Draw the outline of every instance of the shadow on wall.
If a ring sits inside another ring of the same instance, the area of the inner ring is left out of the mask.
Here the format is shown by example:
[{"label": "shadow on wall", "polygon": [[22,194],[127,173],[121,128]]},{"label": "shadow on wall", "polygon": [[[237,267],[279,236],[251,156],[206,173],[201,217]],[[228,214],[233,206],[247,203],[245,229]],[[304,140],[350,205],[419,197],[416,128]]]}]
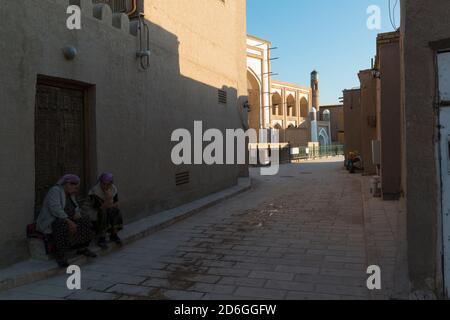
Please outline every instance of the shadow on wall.
[{"label": "shadow on wall", "polygon": [[[10,43],[1,53],[1,57],[8,57],[8,63],[0,65],[1,82],[9,89],[2,92],[0,111],[9,119],[1,129],[0,142],[5,153],[23,155],[12,163],[5,157],[0,157],[0,167],[10,167],[0,181],[2,222],[0,229],[0,267],[29,257],[24,227],[32,221],[35,207],[40,205],[43,195],[63,173],[70,172],[80,175],[85,182],[84,193],[94,184],[99,173],[109,171],[114,172],[120,191],[121,205],[125,221],[130,222],[149,215],[178,206],[198,198],[234,185],[239,177],[249,174],[246,166],[174,165],[171,160],[171,150],[176,143],[171,143],[171,134],[175,129],[185,128],[192,132],[194,121],[203,121],[203,129],[216,128],[222,131],[229,128],[243,128],[248,118],[242,109],[247,96],[238,96],[237,88],[225,86],[215,87],[192,79],[180,74],[179,42],[177,36],[147,20],[150,34],[150,68],[144,72],[135,56],[138,49],[138,38],[126,32],[126,21],[117,22],[107,10],[95,17],[84,16],[83,30],[69,31],[62,22],[62,5],[51,2],[29,1],[20,0],[1,4],[0,20],[4,23],[0,31],[0,43]],[[72,61],[65,60],[60,50],[69,44],[76,46],[79,55]],[[22,32],[15,32],[18,24]],[[18,130],[16,123],[24,124]],[[244,81],[246,70],[242,69]],[[59,119],[55,114],[65,115]]]},{"label": "shadow on wall", "polygon": [[[171,33],[150,21],[146,20],[150,34],[152,55],[150,59],[150,69],[142,75],[142,87],[138,95],[146,100],[138,102],[151,110],[149,120],[154,134],[147,136],[147,142],[151,142],[152,154],[148,160],[151,165],[136,173],[145,186],[146,181],[155,181],[152,187],[137,193],[133,182],[123,177],[130,174],[128,167],[124,168],[119,165],[117,172],[126,182],[132,191],[125,195],[124,204],[130,208],[130,212],[137,213],[129,215],[126,219],[133,220],[186,203],[202,196],[219,191],[235,184],[237,177],[246,175],[246,168],[236,166],[174,165],[170,157],[172,149],[178,142],[171,142],[171,135],[175,129],[185,128],[194,134],[194,121],[202,121],[204,131],[210,128],[220,129],[224,133],[226,129],[235,128],[244,128],[248,121],[243,106],[247,100],[247,96],[239,96],[236,88],[223,85],[218,88],[182,75],[180,71],[179,42],[177,36]],[[179,174],[189,173],[189,184],[179,184]],[[135,156],[139,157],[141,153],[138,147]],[[191,163],[194,163],[194,153],[191,157]],[[130,166],[134,162],[130,156]],[[117,167],[113,162],[110,167]],[[202,143],[204,147],[209,143]],[[124,151],[130,154],[130,150]]]}]

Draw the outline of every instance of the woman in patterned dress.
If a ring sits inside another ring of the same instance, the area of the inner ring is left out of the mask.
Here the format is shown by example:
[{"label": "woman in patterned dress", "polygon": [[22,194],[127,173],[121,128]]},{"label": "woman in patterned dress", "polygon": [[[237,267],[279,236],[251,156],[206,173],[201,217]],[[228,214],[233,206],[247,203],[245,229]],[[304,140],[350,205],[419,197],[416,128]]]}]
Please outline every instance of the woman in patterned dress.
[{"label": "woman in patterned dress", "polygon": [[56,258],[57,262],[60,267],[65,267],[69,266],[66,255],[68,250],[73,249],[78,249],[77,253],[90,257],[96,257],[97,255],[89,250],[88,247],[95,235],[89,217],[81,215],[81,212],[75,197],[79,190],[80,178],[75,175],[69,174],[60,178],[56,185],[50,189],[46,196],[41,210],[37,220],[37,230],[45,234],[50,235],[55,243],[56,251]]},{"label": "woman in patterned dress", "polygon": [[110,233],[110,241],[114,242],[118,245],[122,245],[122,241],[118,235],[118,232],[123,229],[123,219],[119,207],[119,201],[118,190],[114,183],[114,176],[110,173],[103,173],[99,178],[97,184],[89,191],[90,206],[96,214],[95,221],[96,219],[97,233],[98,238],[97,241],[98,246],[106,250],[108,247],[106,240],[107,233]]}]

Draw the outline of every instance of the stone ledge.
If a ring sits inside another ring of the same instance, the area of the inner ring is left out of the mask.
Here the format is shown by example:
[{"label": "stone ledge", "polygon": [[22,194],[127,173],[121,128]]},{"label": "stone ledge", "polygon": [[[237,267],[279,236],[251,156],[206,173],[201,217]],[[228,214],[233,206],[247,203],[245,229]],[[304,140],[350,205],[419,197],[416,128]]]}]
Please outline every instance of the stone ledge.
[{"label": "stone ledge", "polygon": [[[126,225],[124,229],[121,233],[121,237],[123,241],[123,245],[127,245],[189,217],[201,211],[248,190],[251,188],[251,178],[239,178],[238,184],[230,188],[207,196],[176,208],[159,213]],[[46,261],[30,259],[0,270],[0,291],[11,289],[20,286],[45,279],[53,276],[65,274],[66,270],[58,268],[55,261]],[[117,246],[111,244],[109,250],[102,250],[95,246],[90,249],[100,256],[103,256],[117,250]],[[75,264],[80,266],[86,263],[89,259],[79,256],[69,259],[69,264]]]}]

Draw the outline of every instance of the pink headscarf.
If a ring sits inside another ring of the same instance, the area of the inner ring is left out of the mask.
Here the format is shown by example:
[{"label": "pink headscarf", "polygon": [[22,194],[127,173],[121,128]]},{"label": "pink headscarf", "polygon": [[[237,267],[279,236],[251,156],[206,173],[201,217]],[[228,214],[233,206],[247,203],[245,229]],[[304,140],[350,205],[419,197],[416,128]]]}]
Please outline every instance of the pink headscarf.
[{"label": "pink headscarf", "polygon": [[79,184],[80,184],[81,179],[76,175],[72,174],[67,174],[63,176],[58,180],[57,185],[63,186],[68,183]]},{"label": "pink headscarf", "polygon": [[115,182],[114,181],[114,177],[112,173],[105,173],[101,174],[98,180],[98,181],[106,184]]}]

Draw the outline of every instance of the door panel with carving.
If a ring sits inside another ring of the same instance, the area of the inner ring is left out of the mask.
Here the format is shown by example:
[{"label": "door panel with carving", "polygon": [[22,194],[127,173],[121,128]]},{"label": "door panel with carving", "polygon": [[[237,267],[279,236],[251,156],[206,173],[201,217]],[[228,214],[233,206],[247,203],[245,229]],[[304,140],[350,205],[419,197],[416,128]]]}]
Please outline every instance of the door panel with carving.
[{"label": "door panel with carving", "polygon": [[[36,192],[35,203],[37,210],[41,205],[46,193],[50,187],[52,187],[60,176],[67,173],[78,174],[85,182],[85,148],[84,125],[84,93],[82,89],[72,89],[39,84],[36,93],[35,126],[35,188]],[[81,188],[84,193],[83,182]]]}]

